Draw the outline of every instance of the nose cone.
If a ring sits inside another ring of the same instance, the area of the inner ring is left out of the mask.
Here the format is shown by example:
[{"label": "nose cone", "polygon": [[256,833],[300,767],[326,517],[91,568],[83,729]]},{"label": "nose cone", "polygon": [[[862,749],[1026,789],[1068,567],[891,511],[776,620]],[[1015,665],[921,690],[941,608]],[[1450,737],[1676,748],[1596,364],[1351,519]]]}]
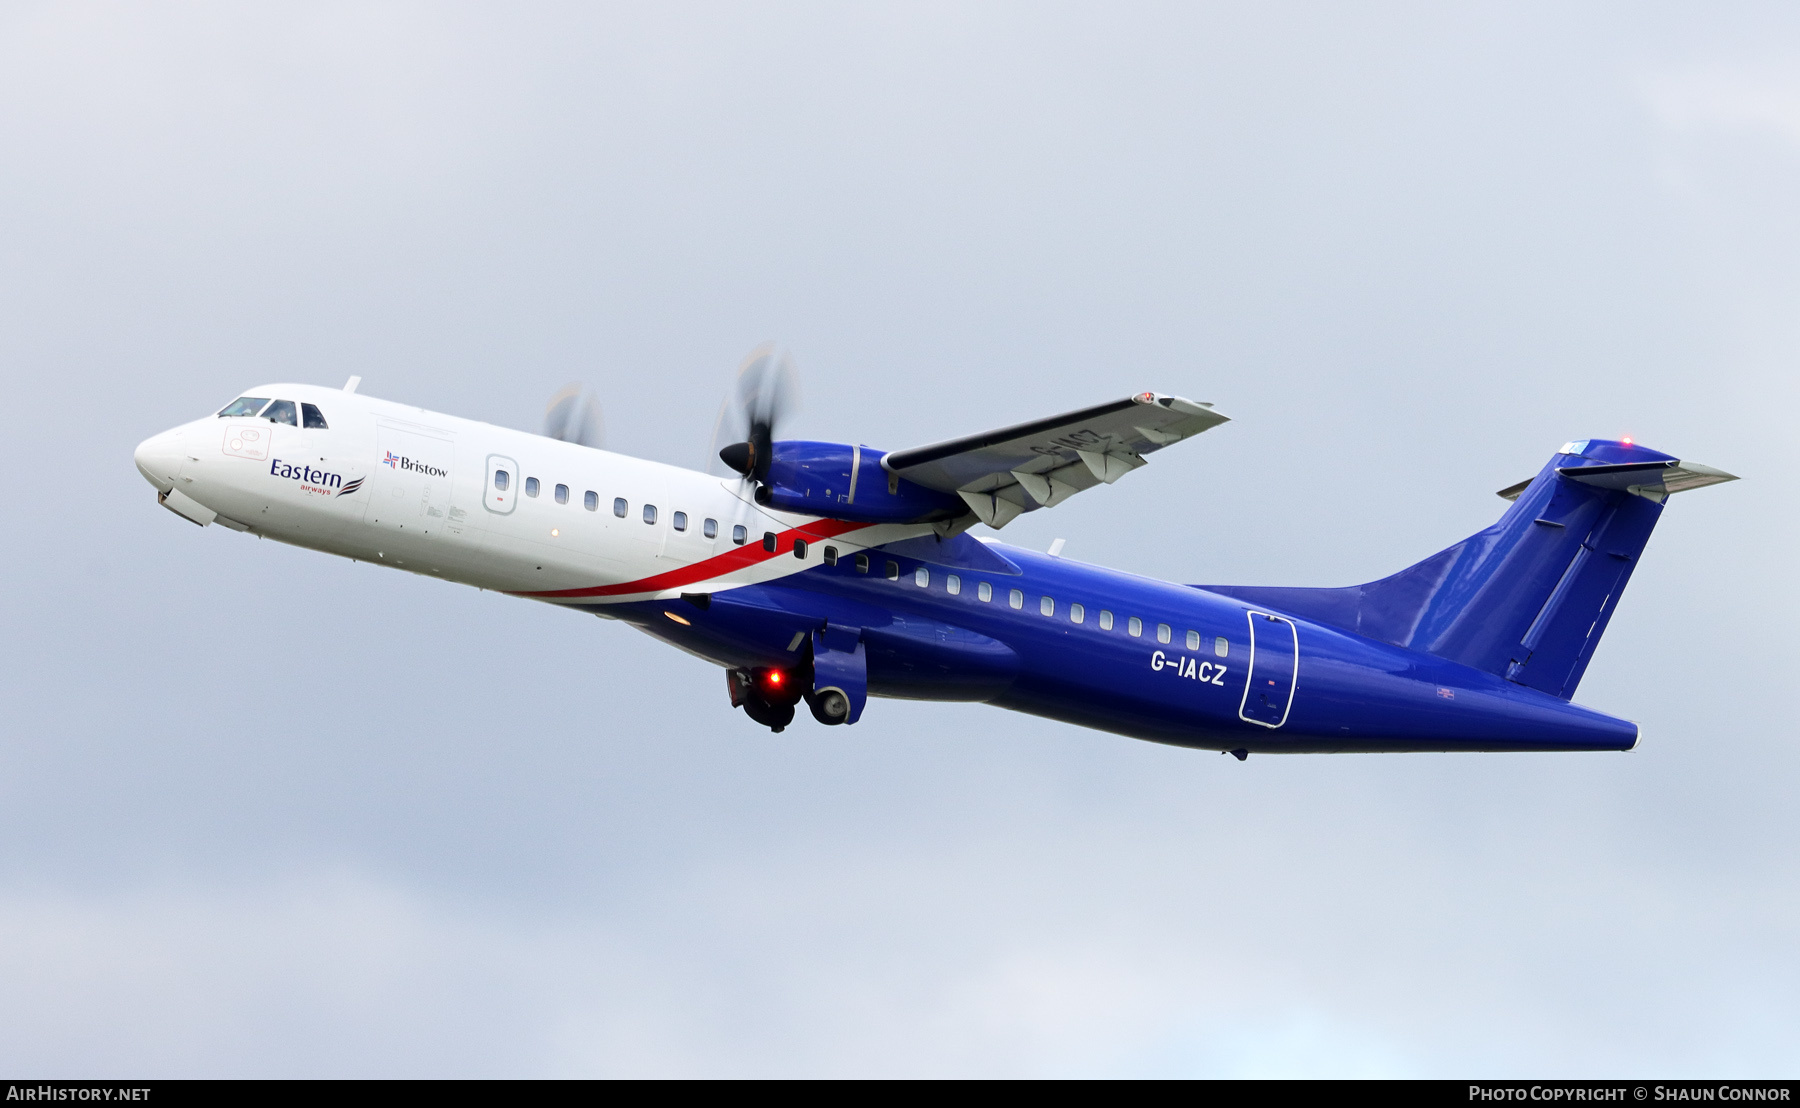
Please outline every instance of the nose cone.
[{"label": "nose cone", "polygon": [[139,444],[134,453],[134,461],[141,474],[160,492],[167,491],[179,476],[185,457],[182,451],[181,434],[179,430],[172,430],[152,437]]}]

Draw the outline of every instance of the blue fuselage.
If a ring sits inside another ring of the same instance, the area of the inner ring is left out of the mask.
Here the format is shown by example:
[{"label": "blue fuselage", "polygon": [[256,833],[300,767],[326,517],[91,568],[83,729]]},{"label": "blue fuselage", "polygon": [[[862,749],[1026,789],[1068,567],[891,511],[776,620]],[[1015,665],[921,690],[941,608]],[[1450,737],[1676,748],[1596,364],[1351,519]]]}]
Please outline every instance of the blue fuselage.
[{"label": "blue fuselage", "polygon": [[[703,607],[658,601],[609,609],[659,637],[729,667],[796,665],[813,631],[831,626],[857,629],[866,654],[868,693],[878,697],[982,702],[1131,737],[1190,747],[1257,752],[1626,750],[1638,740],[1636,726],[1464,665],[1214,593],[996,544],[974,549],[965,537],[939,560],[877,550],[862,564],[847,558],[764,584],[719,592]],[[665,615],[675,609],[687,625]]]}]

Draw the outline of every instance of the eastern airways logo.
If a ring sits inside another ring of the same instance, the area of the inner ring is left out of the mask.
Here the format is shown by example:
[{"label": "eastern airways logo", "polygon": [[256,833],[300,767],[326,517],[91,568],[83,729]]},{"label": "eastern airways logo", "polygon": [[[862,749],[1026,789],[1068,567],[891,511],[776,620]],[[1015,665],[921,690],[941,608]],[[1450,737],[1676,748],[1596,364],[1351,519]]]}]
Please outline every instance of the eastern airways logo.
[{"label": "eastern airways logo", "polygon": [[270,475],[300,482],[305,491],[328,496],[344,496],[353,494],[361,487],[364,479],[359,477],[346,482],[341,475],[303,465],[292,464],[277,458],[272,460]]},{"label": "eastern airways logo", "polygon": [[386,457],[380,462],[397,471],[403,470],[435,477],[447,477],[447,471],[415,461],[407,457],[394,454],[392,451],[386,451]]}]

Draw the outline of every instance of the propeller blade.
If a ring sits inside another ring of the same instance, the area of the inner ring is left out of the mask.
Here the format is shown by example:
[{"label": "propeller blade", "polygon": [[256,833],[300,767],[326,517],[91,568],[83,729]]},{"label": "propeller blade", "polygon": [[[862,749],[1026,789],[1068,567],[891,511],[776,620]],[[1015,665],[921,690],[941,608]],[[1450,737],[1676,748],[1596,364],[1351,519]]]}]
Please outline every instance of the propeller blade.
[{"label": "propeller blade", "polygon": [[716,476],[724,476],[731,472],[720,456],[725,448],[741,439],[731,397],[727,396],[722,402],[716,417],[706,459],[706,471]]},{"label": "propeller blade", "polygon": [[545,412],[544,436],[596,449],[602,448],[604,441],[604,423],[602,411],[596,399],[584,391],[580,383],[570,383],[551,398]]},{"label": "propeller blade", "polygon": [[798,384],[792,358],[769,341],[752,350],[740,366],[733,395],[722,404],[714,429],[708,465],[716,472],[719,465],[758,482],[767,478],[772,444],[786,418],[798,407]]}]

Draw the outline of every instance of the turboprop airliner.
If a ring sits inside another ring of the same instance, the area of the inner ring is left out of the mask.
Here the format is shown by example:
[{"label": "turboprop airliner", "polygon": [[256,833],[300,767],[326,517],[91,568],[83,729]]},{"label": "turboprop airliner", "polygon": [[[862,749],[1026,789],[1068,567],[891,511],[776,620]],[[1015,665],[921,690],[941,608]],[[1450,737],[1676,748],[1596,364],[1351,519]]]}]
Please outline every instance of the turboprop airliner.
[{"label": "turboprop airliner", "polygon": [[979,702],[1140,739],[1233,753],[1630,750],[1639,741],[1637,725],[1571,702],[1669,495],[1734,477],[1621,439],[1567,442],[1534,477],[1499,493],[1512,503],[1494,525],[1385,579],[1338,589],[1186,584],[1149,579],[971,535],[1127,477],[1162,451],[1228,421],[1209,404],[1149,391],[1052,417],[908,449],[777,438],[777,367],[763,350],[745,366],[718,473],[700,472],[596,449],[564,397],[542,436],[362,395],[355,377],[342,390],[288,382],[253,387],[217,411],[143,441],[134,458],[162,506],[184,519],[622,621],[723,670],[729,703],[776,733],[789,726],[802,702],[821,725],[856,725],[871,697]]}]

